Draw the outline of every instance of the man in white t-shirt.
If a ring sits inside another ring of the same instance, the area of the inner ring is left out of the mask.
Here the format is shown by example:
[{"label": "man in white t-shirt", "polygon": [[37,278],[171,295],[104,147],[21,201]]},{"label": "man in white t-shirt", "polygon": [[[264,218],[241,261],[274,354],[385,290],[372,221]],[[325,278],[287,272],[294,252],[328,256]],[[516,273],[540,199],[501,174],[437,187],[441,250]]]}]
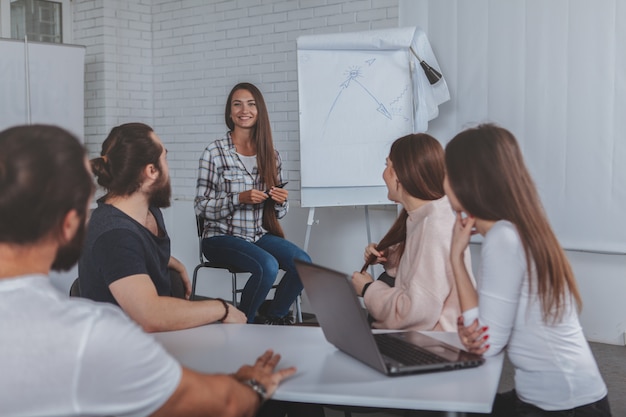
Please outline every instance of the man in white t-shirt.
[{"label": "man in white t-shirt", "polygon": [[157,343],[115,306],[82,299],[72,299],[60,293],[50,284],[48,276],[51,269],[67,270],[77,261],[84,238],[88,204],[94,189],[84,149],[72,135],[57,127],[36,125],[10,128],[0,133],[0,416],[180,416],[195,415],[218,416],[253,416],[264,399],[272,395],[281,381],[295,372],[294,368],[275,371],[280,356],[266,351],[252,366],[244,365],[234,375],[205,375],[183,368]]}]

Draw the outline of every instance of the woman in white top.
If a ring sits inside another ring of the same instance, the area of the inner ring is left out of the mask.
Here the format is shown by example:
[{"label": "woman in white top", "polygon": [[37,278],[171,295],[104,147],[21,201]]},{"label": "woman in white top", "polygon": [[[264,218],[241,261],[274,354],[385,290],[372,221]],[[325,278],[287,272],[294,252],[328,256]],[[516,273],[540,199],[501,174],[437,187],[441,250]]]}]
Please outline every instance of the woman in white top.
[{"label": "woman in white top", "polygon": [[[505,348],[515,369],[515,390],[496,396],[492,415],[512,417],[519,416],[587,416],[602,417],[611,415],[607,398],[607,390],[578,320],[581,299],[571,267],[549,224],[515,138],[509,131],[494,125],[482,125],[460,133],[447,144],[445,157],[447,174],[444,186],[456,216],[450,254],[463,314],[459,319],[459,337],[468,350],[488,356],[498,354]],[[473,233],[484,235],[481,253],[481,265],[475,290],[463,259],[463,254]]]}]

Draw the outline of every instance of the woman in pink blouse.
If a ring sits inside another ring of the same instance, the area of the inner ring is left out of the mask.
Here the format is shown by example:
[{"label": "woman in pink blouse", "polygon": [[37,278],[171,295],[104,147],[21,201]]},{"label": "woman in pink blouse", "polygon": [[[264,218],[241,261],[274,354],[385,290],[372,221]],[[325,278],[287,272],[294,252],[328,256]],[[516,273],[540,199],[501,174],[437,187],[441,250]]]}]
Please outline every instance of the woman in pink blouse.
[{"label": "woman in pink blouse", "polygon": [[[428,134],[411,134],[398,139],[392,144],[383,175],[390,200],[402,205],[403,209],[393,225],[379,243],[368,245],[365,250],[365,264],[360,272],[355,272],[351,277],[356,292],[363,297],[366,308],[373,319],[373,327],[392,329],[457,331],[456,321],[461,312],[454,278],[449,259],[451,236],[455,218],[444,192],[443,185],[445,174],[444,152],[440,143]],[[369,264],[381,263],[392,280],[375,280],[365,271]],[[465,250],[465,262],[471,272],[469,250]]]}]

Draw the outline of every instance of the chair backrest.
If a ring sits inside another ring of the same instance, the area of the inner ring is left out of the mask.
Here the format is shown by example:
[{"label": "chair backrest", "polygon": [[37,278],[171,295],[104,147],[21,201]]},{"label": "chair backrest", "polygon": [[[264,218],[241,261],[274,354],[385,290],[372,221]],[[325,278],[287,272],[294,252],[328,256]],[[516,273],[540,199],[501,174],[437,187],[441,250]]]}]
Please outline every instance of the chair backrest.
[{"label": "chair backrest", "polygon": [[169,268],[168,270],[171,284],[171,296],[176,298],[185,299],[185,290],[182,279],[181,274],[177,271],[173,269]]},{"label": "chair backrest", "polygon": [[205,260],[203,255],[202,248],[202,236],[204,228],[204,224],[205,220],[204,218],[198,215],[196,215],[196,223],[197,229],[198,243],[199,259],[200,263],[204,263]]},{"label": "chair backrest", "polygon": [[69,295],[73,297],[80,297],[80,287],[79,278],[76,278],[73,282],[70,288]]}]

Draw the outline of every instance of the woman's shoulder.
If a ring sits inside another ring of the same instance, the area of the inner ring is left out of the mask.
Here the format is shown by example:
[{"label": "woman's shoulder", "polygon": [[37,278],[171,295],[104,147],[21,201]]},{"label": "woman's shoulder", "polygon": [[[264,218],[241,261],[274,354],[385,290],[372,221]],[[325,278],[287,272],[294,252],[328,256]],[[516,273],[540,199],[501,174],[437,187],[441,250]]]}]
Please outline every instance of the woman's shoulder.
[{"label": "woman's shoulder", "polygon": [[452,230],[455,220],[455,216],[446,197],[431,201],[414,211],[409,213],[409,219],[407,219],[407,234],[419,233],[430,239],[437,237],[445,246],[449,246],[449,242],[452,235]]},{"label": "woman's shoulder", "polygon": [[489,230],[485,236],[502,236],[506,237],[519,239],[519,237],[516,226],[511,222],[507,220],[497,220]]},{"label": "woman's shoulder", "polygon": [[209,143],[205,149],[203,153],[202,159],[207,160],[211,160],[219,166],[224,158],[230,158],[234,151],[234,146],[228,135],[224,137],[216,139]]},{"label": "woman's shoulder", "polygon": [[[448,198],[445,196],[439,199],[431,201],[422,207],[422,214],[424,218],[431,218],[434,220],[433,225],[439,225],[447,228],[452,226],[455,220],[455,215],[450,205]],[[445,230],[451,230],[450,228]]]},{"label": "woman's shoulder", "polygon": [[517,249],[522,247],[522,243],[516,227],[514,224],[506,220],[499,220],[493,224],[493,225],[485,235],[483,245],[493,246],[503,248],[512,248]]},{"label": "woman's shoulder", "polygon": [[231,139],[230,138],[229,134],[226,134],[226,135],[220,138],[218,138],[209,143],[207,147],[207,150],[222,149],[228,149],[234,146]]}]

